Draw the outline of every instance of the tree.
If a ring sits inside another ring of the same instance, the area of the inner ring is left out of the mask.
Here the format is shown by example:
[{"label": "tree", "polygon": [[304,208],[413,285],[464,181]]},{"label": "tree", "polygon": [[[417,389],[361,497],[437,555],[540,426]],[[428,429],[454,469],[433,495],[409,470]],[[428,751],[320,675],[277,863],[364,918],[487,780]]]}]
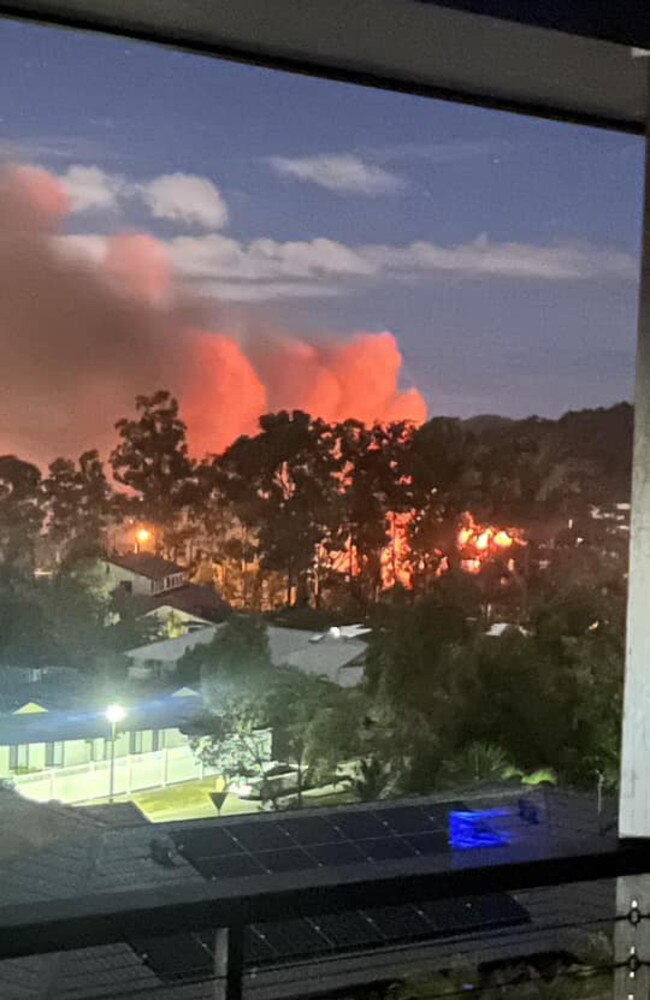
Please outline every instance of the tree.
[{"label": "tree", "polygon": [[264,778],[269,760],[266,731],[273,730],[273,758],[296,768],[298,805],[302,805],[306,782],[335,778],[340,761],[351,758],[358,748],[359,699],[328,682],[305,674],[293,668],[276,668],[271,663],[266,628],[262,622],[250,616],[233,616],[220,630],[210,644],[196,647],[183,658],[182,667],[185,677],[201,675],[204,693],[211,715],[202,721],[201,728],[208,734],[194,740],[195,750],[204,761],[216,764],[227,774],[240,774],[251,768]]},{"label": "tree", "polygon": [[0,561],[6,569],[32,568],[35,544],[42,526],[44,514],[40,489],[41,483],[41,474],[37,467],[12,455],[0,456]]},{"label": "tree", "polygon": [[192,498],[195,485],[194,475],[195,467],[188,454],[185,425],[179,416],[178,401],[167,391],[161,390],[150,396],[139,395],[136,399],[137,420],[121,419],[115,424],[121,440],[110,456],[110,462],[116,481],[128,487],[135,495],[130,505],[131,512],[141,519],[156,526],[156,545],[173,555],[182,542],[185,534],[181,520],[183,511]]},{"label": "tree", "polygon": [[42,483],[47,521],[47,535],[56,547],[58,563],[64,559],[90,553],[101,548],[105,531],[113,511],[114,499],[113,492],[106,478],[102,463],[96,450],[83,452],[77,465],[69,459],[59,458],[50,464],[48,477]]},{"label": "tree", "polygon": [[267,631],[263,620],[251,615],[233,615],[228,621],[217,629],[215,636],[210,643],[198,645],[185,653],[180,662],[179,669],[183,677],[190,681],[201,678],[209,701],[217,708],[226,693],[243,694],[261,678],[268,684],[268,672],[272,670]]},{"label": "tree", "polygon": [[120,629],[106,626],[110,604],[98,594],[91,576],[77,567],[74,573],[60,570],[50,578],[36,580],[32,575],[2,580],[0,584],[0,664],[11,667],[68,666],[89,673],[99,674],[108,670],[120,672],[126,666],[119,653],[129,645],[120,643]]},{"label": "tree", "polygon": [[314,419],[302,411],[282,412],[260,417],[260,433],[254,437],[240,437],[218,461],[223,493],[236,505],[244,523],[255,523],[262,567],[269,570],[282,570],[286,580],[286,604],[303,603],[311,595],[318,604],[318,565],[319,549],[327,533],[339,464],[335,454],[332,428],[322,420]]},{"label": "tree", "polygon": [[263,622],[251,616],[234,615],[217,632],[211,643],[197,646],[184,655],[179,669],[186,679],[193,680],[200,676],[208,712],[194,728],[201,734],[192,736],[192,746],[198,757],[206,763],[218,767],[224,776],[230,779],[250,774],[264,777],[271,756],[267,721],[266,702],[273,668],[270,657],[267,633]]},{"label": "tree", "polygon": [[360,759],[356,773],[347,779],[360,802],[369,802],[379,800],[390,786],[391,782],[391,773],[389,765],[381,760],[378,756],[371,756]]},{"label": "tree", "polygon": [[268,693],[265,710],[268,723],[273,728],[274,756],[296,768],[297,781],[297,806],[302,808],[306,787],[336,779],[340,763],[353,758],[359,749],[358,732],[358,712],[349,694],[330,682],[320,678],[304,674],[297,669],[286,667],[277,670],[274,682]]},{"label": "tree", "polygon": [[356,420],[347,420],[335,428],[341,467],[338,503],[337,528],[328,544],[330,551],[343,552],[347,555],[347,575],[351,590],[365,609],[376,601],[382,588],[382,554],[391,544],[391,518],[412,508],[409,468],[405,460],[406,448],[412,429],[406,422],[368,427]]}]

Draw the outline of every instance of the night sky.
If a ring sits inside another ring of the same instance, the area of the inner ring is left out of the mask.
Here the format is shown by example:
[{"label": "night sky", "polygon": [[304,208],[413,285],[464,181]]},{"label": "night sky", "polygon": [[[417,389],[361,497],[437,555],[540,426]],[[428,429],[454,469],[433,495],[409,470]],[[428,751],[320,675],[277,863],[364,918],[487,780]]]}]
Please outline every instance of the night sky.
[{"label": "night sky", "polygon": [[[5,21],[0,25],[0,152],[4,158],[40,165],[63,179],[77,208],[67,222],[68,233],[96,236],[136,228],[170,241],[177,270],[204,294],[219,300],[234,323],[262,317],[302,335],[390,330],[396,335],[404,357],[402,387],[418,386],[432,413],[559,414],[567,409],[610,404],[631,395],[634,344],[643,150],[642,139],[241,66],[137,43]],[[165,203],[165,192],[142,194],[153,178],[177,174],[207,179],[212,184],[191,188],[192,206],[185,212]]]}]

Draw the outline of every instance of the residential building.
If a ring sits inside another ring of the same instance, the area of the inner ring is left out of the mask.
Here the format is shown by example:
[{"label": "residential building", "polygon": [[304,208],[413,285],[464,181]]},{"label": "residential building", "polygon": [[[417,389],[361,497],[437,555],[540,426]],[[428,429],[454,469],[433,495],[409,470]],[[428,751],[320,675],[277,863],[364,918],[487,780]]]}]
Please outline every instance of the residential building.
[{"label": "residential building", "polygon": [[[333,628],[324,633],[273,626],[269,626],[267,630],[271,659],[274,666],[288,665],[314,676],[323,677],[343,687],[354,687],[362,681],[367,646],[361,637],[365,630],[359,627]],[[126,655],[131,662],[129,673],[130,679],[144,680],[174,675],[184,654],[200,645],[210,644],[223,625],[213,625],[197,629],[177,638],[159,641],[129,650]]]},{"label": "residential building", "polygon": [[174,590],[183,586],[187,581],[186,571],[177,564],[150,553],[142,552],[122,555],[112,554],[99,559],[100,587],[108,596],[118,590],[138,596],[154,596]]}]

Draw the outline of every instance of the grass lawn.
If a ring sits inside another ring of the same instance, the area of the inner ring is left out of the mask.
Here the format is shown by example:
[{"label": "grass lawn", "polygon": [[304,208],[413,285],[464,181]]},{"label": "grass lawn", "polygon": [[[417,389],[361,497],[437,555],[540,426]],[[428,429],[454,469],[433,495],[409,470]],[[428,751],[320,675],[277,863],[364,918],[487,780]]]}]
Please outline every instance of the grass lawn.
[{"label": "grass lawn", "polygon": [[[215,791],[215,777],[201,779],[135,793],[129,796],[122,795],[114,797],[116,802],[132,801],[147,817],[151,822],[163,822],[216,817],[216,810],[209,797],[209,792]],[[355,801],[354,795],[347,789],[341,790],[340,787],[328,786],[322,788],[312,789],[304,794],[304,807],[347,804]],[[221,812],[222,816],[260,812],[260,801],[241,799],[234,795],[228,795]]]}]

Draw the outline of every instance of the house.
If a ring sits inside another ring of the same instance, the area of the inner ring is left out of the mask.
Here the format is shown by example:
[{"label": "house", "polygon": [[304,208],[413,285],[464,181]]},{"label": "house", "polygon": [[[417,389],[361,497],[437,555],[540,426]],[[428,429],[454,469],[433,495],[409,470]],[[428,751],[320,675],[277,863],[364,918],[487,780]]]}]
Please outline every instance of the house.
[{"label": "house", "polygon": [[186,571],[177,564],[150,553],[142,552],[122,555],[112,554],[99,559],[99,587],[108,596],[120,590],[137,596],[152,597],[181,588],[187,583]]},{"label": "house", "polygon": [[217,633],[217,626],[209,625],[200,629],[189,631],[185,634],[176,638],[164,639],[129,650],[125,654],[130,661],[128,672],[129,680],[145,680],[173,675],[177,670],[179,662],[185,653],[201,644],[209,644],[214,638]]},{"label": "house", "polygon": [[170,604],[162,604],[145,613],[144,618],[149,621],[156,623],[161,637],[168,638],[176,638],[191,632],[210,626],[211,622],[207,619],[177,608]]},{"label": "house", "polygon": [[[343,687],[357,686],[363,679],[365,657],[367,648],[356,626],[349,631],[336,627],[323,633],[273,626],[269,626],[267,630],[271,659],[275,666],[289,665],[310,675],[323,677]],[[202,644],[210,644],[223,625],[211,625],[191,631],[177,638],[162,640],[129,650],[126,655],[131,662],[129,678],[141,680],[174,675],[181,659],[186,652]]]},{"label": "house", "polygon": [[[49,768],[71,768],[106,761],[111,754],[111,729],[105,715],[105,706],[81,700],[64,707],[56,701],[34,695],[33,699],[8,712],[0,713],[0,779],[19,773],[37,772]],[[117,758],[187,745],[187,740],[180,728],[200,709],[202,702],[199,694],[188,687],[156,699],[129,704],[116,736],[114,753]]]},{"label": "house", "polygon": [[138,598],[140,610],[144,614],[166,610],[164,617],[172,611],[195,618],[203,619],[211,623],[223,622],[232,611],[229,605],[212,585],[201,585],[185,581],[182,585]]},{"label": "house", "polygon": [[[125,702],[125,718],[116,729],[114,741],[105,705],[89,704],[65,709],[31,701],[10,712],[0,713],[0,786],[7,781],[24,797],[41,802],[55,800],[69,804],[107,798],[112,788],[116,796],[198,779],[220,772],[218,764],[206,764],[197,758],[190,740],[205,733],[200,693],[188,687],[182,687],[172,693],[136,702]],[[272,750],[272,730],[264,729],[257,733],[257,750],[270,762]]]},{"label": "house", "polygon": [[177,564],[147,552],[106,555],[97,562],[96,585],[105,598],[120,592],[133,595],[141,615],[155,614],[164,628],[169,624],[178,624],[178,616],[189,625],[192,621],[221,622],[229,615],[230,607],[211,585],[200,585],[192,583],[188,580],[187,570]]}]

